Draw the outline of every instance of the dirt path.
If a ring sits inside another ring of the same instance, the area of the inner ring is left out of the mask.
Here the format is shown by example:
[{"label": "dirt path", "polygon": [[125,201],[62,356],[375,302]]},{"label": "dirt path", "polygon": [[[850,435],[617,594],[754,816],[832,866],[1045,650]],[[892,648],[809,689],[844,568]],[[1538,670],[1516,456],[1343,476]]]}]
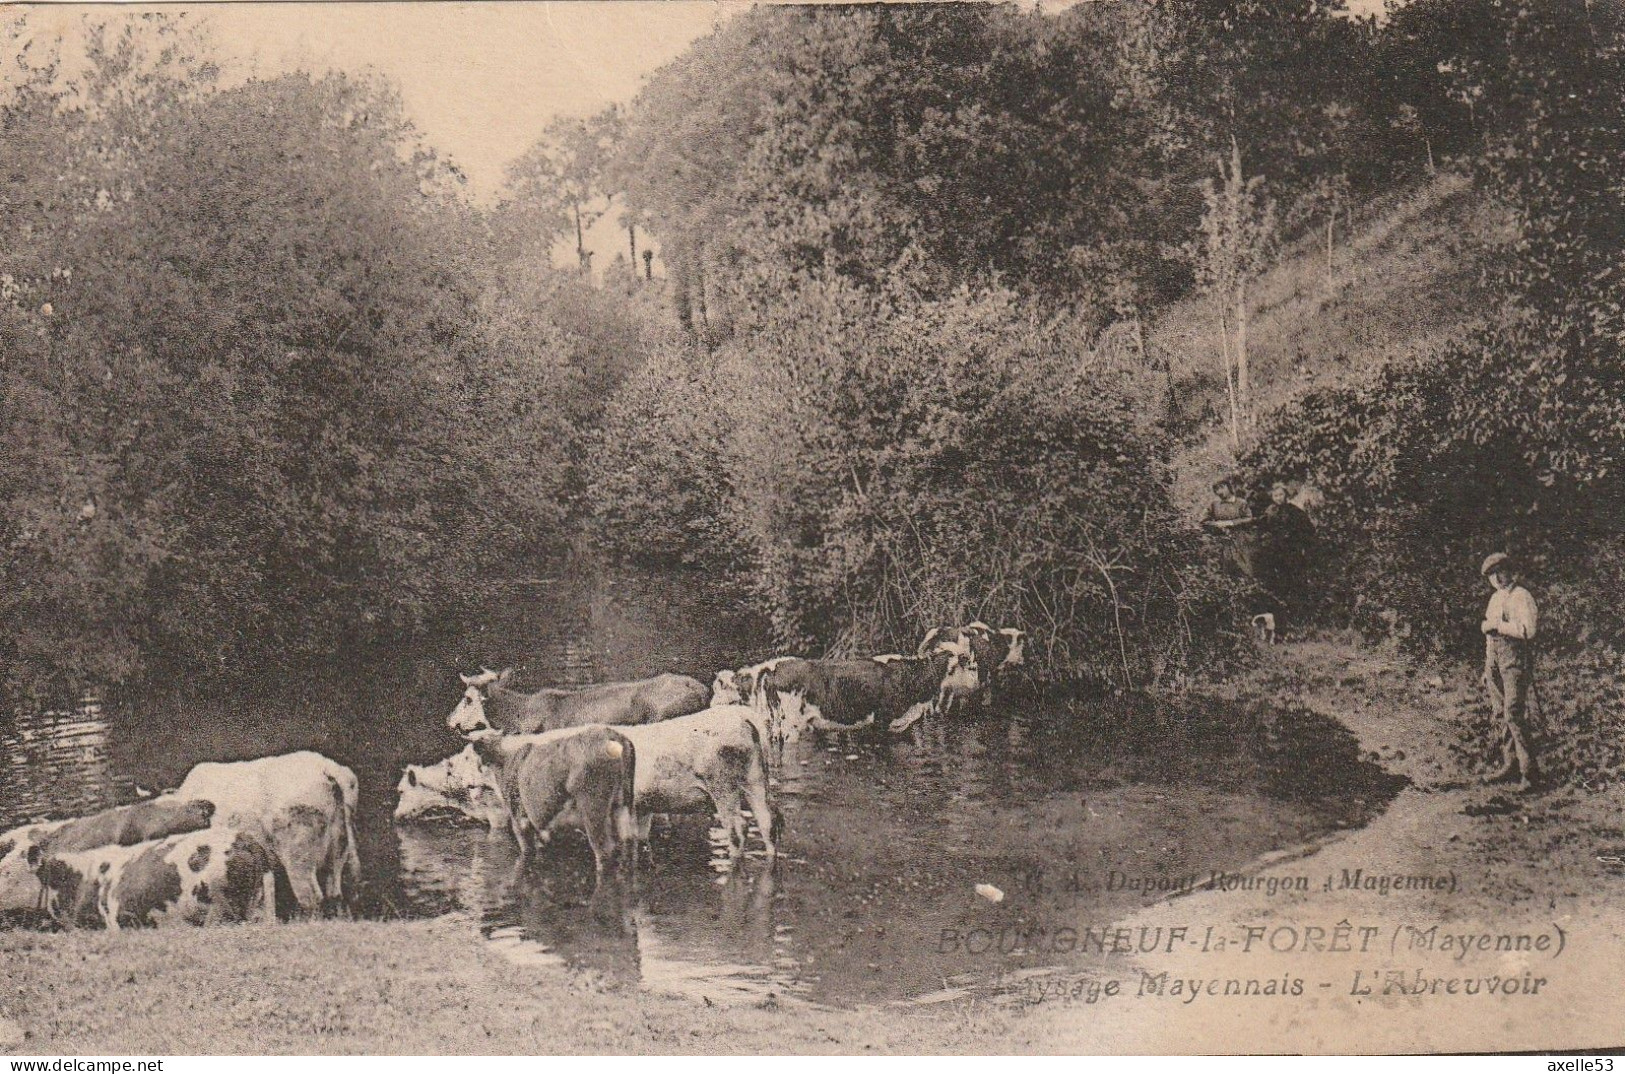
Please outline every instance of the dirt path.
[{"label": "dirt path", "polygon": [[1132,942],[1157,948],[1111,958],[1101,979],[1118,979],[1123,994],[1086,1007],[1071,999],[1038,1001],[1031,1026],[1046,1025],[1051,1045],[1066,1050],[1364,1052],[1530,1050],[1625,1045],[1619,994],[1625,987],[1625,878],[1606,859],[1617,859],[1624,797],[1615,786],[1598,792],[1554,790],[1521,798],[1479,785],[1467,767],[1463,740],[1476,698],[1470,670],[1428,672],[1343,640],[1298,643],[1268,651],[1263,668],[1228,690],[1294,701],[1336,717],[1357,736],[1368,755],[1412,782],[1371,825],[1256,872],[1252,885],[1191,893],[1148,908],[1124,923]]}]

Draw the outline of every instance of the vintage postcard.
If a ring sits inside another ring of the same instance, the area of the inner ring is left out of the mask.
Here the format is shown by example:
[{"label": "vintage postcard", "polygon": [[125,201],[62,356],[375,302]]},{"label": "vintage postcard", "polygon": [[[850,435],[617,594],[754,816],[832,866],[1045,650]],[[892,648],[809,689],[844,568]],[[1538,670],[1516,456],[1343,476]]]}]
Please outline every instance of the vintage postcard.
[{"label": "vintage postcard", "polygon": [[661,1054],[1433,1054],[1620,1049],[1625,978],[1625,312],[1625,7],[1512,0],[1107,0],[1085,3],[788,5],[680,2],[0,5],[0,683],[0,1052],[26,1056]]}]

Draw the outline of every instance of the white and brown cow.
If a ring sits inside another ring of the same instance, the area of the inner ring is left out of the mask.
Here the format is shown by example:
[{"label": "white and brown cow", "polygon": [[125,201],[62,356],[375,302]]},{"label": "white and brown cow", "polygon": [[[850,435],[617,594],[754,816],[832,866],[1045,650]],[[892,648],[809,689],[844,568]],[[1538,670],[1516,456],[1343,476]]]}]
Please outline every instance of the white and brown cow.
[{"label": "white and brown cow", "polygon": [[274,877],[279,864],[274,854],[252,833],[227,827],[212,828],[126,846],[113,845],[78,851],[43,850],[36,845],[31,854],[53,918],[66,927],[103,927],[115,931],[124,928],[183,924],[200,925],[275,918]]},{"label": "white and brown cow", "polygon": [[162,797],[104,810],[87,817],[46,821],[24,826],[0,834],[0,912],[42,909],[42,894],[35,866],[30,860],[30,854],[37,846],[47,853],[89,850],[105,846],[127,846],[163,837],[208,828],[214,808],[209,801]]},{"label": "white and brown cow", "polygon": [[273,850],[282,866],[298,911],[313,915],[337,904],[350,910],[359,891],[360,861],[353,827],[359,785],[353,771],[313,751],[302,752],[230,763],[206,762],[196,765],[173,795],[178,798],[203,798],[215,804],[214,824],[248,831]]},{"label": "white and brown cow", "polygon": [[790,660],[762,676],[762,686],[775,732],[788,739],[798,725],[825,730],[851,730],[880,721],[900,731],[936,705],[952,669],[969,655],[969,648],[944,645],[931,654],[882,662],[871,659],[849,660]]},{"label": "white and brown cow", "polygon": [[992,702],[996,687],[1016,668],[1024,664],[1026,633],[1018,628],[995,629],[979,619],[961,627],[939,627],[928,630],[916,651],[923,656],[945,645],[969,646],[979,673],[977,682],[973,688],[956,690],[959,704],[974,704],[985,710]]}]

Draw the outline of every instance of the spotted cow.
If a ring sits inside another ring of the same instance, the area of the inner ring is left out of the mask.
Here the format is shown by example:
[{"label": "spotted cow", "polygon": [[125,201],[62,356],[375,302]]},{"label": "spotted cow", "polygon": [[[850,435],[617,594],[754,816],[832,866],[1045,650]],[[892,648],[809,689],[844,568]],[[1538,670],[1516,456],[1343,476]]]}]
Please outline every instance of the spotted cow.
[{"label": "spotted cow", "polygon": [[974,705],[985,710],[992,704],[996,688],[1018,667],[1024,665],[1026,633],[1018,628],[995,629],[978,619],[962,627],[936,627],[926,633],[917,649],[918,655],[925,655],[945,645],[969,647],[978,672],[977,681],[973,687],[964,681],[955,691],[957,700],[954,707]]},{"label": "spotted cow", "polygon": [[128,846],[114,845],[79,851],[31,851],[53,918],[67,927],[104,927],[110,930],[181,924],[199,925],[247,921],[259,916],[267,920],[275,918],[274,876],[279,864],[274,854],[252,833],[227,827],[215,827]]},{"label": "spotted cow", "polygon": [[798,725],[823,730],[850,730],[882,722],[899,731],[937,703],[950,671],[969,651],[946,647],[928,655],[881,662],[872,659],[850,660],[790,660],[762,676],[762,683],[775,733],[788,739]]}]

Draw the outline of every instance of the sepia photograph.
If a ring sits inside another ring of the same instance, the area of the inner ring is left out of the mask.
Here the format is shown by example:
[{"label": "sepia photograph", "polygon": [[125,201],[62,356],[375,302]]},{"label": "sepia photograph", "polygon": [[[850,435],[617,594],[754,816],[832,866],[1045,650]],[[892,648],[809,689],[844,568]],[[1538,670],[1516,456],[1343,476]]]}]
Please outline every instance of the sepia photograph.
[{"label": "sepia photograph", "polygon": [[708,1055],[1467,1055],[1625,1050],[1625,0],[1115,0],[842,4],[342,1],[302,3],[0,4],[0,1045],[5,1057]]}]

